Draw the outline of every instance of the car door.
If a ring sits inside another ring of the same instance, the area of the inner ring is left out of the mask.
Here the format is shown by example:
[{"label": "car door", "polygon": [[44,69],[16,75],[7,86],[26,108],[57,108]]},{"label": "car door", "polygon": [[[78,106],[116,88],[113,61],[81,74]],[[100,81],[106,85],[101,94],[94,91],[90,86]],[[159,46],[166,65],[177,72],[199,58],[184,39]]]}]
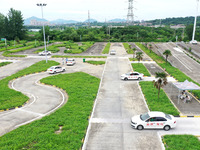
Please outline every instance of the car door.
[{"label": "car door", "polygon": [[134,73],[134,79],[138,79],[139,78],[139,74],[138,73]]},{"label": "car door", "polygon": [[156,117],[156,127],[154,128],[163,128],[165,125],[167,121],[168,120],[163,117]]},{"label": "car door", "polygon": [[130,72],[129,79],[134,79],[134,75],[135,74],[131,73]]},{"label": "car door", "polygon": [[145,123],[144,127],[147,128],[155,128],[156,126],[155,127],[156,122],[156,118],[154,117],[152,117],[148,119],[145,121]]}]

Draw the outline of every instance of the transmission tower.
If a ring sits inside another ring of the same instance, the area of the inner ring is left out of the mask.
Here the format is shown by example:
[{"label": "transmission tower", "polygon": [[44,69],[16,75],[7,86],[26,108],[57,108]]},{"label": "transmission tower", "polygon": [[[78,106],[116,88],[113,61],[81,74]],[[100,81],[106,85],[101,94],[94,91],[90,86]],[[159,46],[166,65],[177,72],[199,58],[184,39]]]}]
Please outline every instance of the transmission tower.
[{"label": "transmission tower", "polygon": [[133,26],[134,20],[133,7],[133,0],[128,0],[129,2],[128,9],[127,20],[127,24],[131,25],[132,24]]},{"label": "transmission tower", "polygon": [[90,26],[90,13],[88,9],[88,29]]}]

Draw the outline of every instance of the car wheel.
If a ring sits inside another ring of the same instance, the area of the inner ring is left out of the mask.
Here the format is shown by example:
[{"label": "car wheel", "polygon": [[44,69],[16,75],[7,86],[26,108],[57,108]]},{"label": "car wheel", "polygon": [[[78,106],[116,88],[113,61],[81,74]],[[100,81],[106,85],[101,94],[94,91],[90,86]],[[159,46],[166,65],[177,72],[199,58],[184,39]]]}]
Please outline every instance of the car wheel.
[{"label": "car wheel", "polygon": [[141,78],[141,77],[139,77],[138,79],[140,82]]},{"label": "car wheel", "polygon": [[124,78],[125,81],[129,80],[127,79],[129,78]]},{"label": "car wheel", "polygon": [[62,72],[65,72],[65,69],[63,69]]},{"label": "car wheel", "polygon": [[166,131],[170,130],[171,127],[169,125],[165,125],[167,126],[164,126],[164,130]]},{"label": "car wheel", "polygon": [[57,72],[55,71],[52,73],[55,74]]},{"label": "car wheel", "polygon": [[143,130],[145,128],[141,125],[138,125],[137,128],[139,130]]}]

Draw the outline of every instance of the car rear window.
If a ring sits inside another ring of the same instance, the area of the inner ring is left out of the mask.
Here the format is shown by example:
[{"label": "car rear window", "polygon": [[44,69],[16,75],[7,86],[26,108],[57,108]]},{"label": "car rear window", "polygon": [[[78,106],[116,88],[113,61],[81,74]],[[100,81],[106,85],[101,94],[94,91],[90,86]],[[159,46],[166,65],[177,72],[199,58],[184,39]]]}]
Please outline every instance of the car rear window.
[{"label": "car rear window", "polygon": [[165,113],[165,117],[171,120],[172,119],[170,115],[166,114]]}]

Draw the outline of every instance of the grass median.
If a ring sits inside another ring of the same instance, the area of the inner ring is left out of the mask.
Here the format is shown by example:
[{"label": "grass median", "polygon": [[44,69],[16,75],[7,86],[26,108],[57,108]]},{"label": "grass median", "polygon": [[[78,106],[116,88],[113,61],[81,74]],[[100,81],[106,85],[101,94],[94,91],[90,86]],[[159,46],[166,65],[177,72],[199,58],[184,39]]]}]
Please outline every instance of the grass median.
[{"label": "grass median", "polygon": [[74,55],[76,56],[70,55],[62,55],[64,56],[60,55],[53,55],[52,58],[107,58],[107,56],[80,56]]},{"label": "grass median", "polygon": [[107,44],[104,49],[102,53],[103,54],[108,54],[110,49],[110,45],[112,44],[108,43]]},{"label": "grass median", "polygon": [[37,63],[16,73],[1,80],[0,81],[0,110],[5,110],[11,108],[20,106],[24,104],[29,98],[20,92],[14,90],[9,88],[8,86],[9,82],[10,81],[16,78],[33,73],[44,71],[45,71],[50,67],[56,65],[60,64],[59,63],[54,61],[48,61],[48,63],[45,62],[45,61],[41,61]]},{"label": "grass median", "polygon": [[0,67],[13,63],[11,62],[2,62],[1,64],[0,62]]},{"label": "grass median", "polygon": [[180,114],[179,113],[175,107],[173,105],[165,93],[163,89],[161,89],[159,99],[158,98],[158,90],[154,87],[152,82],[148,82],[143,81],[145,82],[139,82],[140,85],[142,89],[142,91],[144,95],[148,106],[150,111],[159,111],[176,116]]},{"label": "grass median", "polygon": [[143,75],[145,76],[151,76],[149,72],[146,68],[142,63],[133,63],[131,64],[133,69],[133,70],[137,72],[145,74]]},{"label": "grass median", "polygon": [[85,62],[91,64],[96,65],[101,65],[105,64],[105,61],[97,61],[89,60]]},{"label": "grass median", "polygon": [[123,45],[125,49],[128,54],[133,54],[133,50],[131,49],[129,44],[127,43],[123,43]]},{"label": "grass median", "polygon": [[[1,137],[0,144],[1,149],[67,149],[71,150],[80,149],[82,145],[82,140],[85,136],[88,123],[88,119],[91,113],[93,105],[98,89],[100,80],[97,78],[81,72],[66,74],[62,74],[54,76],[50,76],[40,81],[46,84],[55,85],[63,89],[67,92],[69,97],[67,103],[62,107],[58,110],[52,114],[41,119],[19,128]],[[62,128],[60,134],[55,132]]]},{"label": "grass median", "polygon": [[163,138],[164,143],[165,147],[166,150],[199,150],[200,148],[200,142],[198,138],[192,135],[165,135]]}]

